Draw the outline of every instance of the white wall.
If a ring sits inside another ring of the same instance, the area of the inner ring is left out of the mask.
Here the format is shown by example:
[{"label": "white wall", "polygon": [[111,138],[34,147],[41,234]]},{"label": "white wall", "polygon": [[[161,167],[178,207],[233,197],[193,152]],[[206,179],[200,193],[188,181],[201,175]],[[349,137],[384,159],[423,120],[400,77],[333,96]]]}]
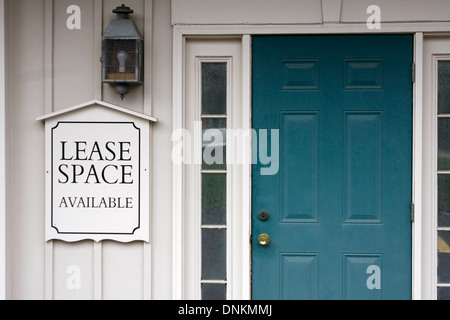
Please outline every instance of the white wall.
[{"label": "white wall", "polygon": [[361,22],[365,23],[367,19],[367,8],[372,5],[378,5],[381,10],[381,18],[383,22],[427,22],[429,21],[438,22],[450,21],[450,1],[446,0],[360,0],[342,0],[342,7],[341,22]]},{"label": "white wall", "polygon": [[[365,23],[367,17],[366,8],[375,3],[381,7],[382,20],[401,23],[419,21],[417,29],[428,26],[427,21],[450,22],[450,1],[446,0],[185,0],[127,0],[126,4],[135,10],[133,17],[147,41],[146,80],[144,85],[135,87],[123,102],[110,85],[101,85],[99,67],[101,33],[113,16],[112,9],[122,4],[122,0],[0,0],[0,22],[2,12],[6,17],[6,46],[2,46],[2,27],[0,23],[0,75],[9,77],[5,80],[0,77],[0,289],[6,286],[6,298],[19,299],[168,299],[172,298],[172,246],[172,163],[171,159],[172,109],[172,25],[197,24],[294,24],[300,28],[328,23],[328,31],[335,22],[352,24]],[[44,242],[45,182],[44,125],[34,120],[39,116],[93,99],[101,99],[136,111],[149,113],[160,120],[153,128],[151,231],[151,244],[121,244],[109,241],[99,244],[88,241],[72,244],[55,241],[48,243]],[[81,31],[66,29],[67,7],[75,3],[80,6],[82,13]],[[74,265],[81,269],[81,290],[69,290],[66,284],[68,277],[67,268]],[[6,55],[8,71],[3,70],[1,61]],[[6,87],[7,97],[1,92]],[[3,2],[8,6],[3,12]],[[2,56],[2,48],[8,49]]]},{"label": "white wall", "polygon": [[[11,160],[7,169],[12,178],[7,187],[10,197],[8,210],[10,241],[12,256],[9,260],[13,272],[9,287],[12,299],[166,299],[171,297],[171,124],[172,44],[170,0],[129,0],[125,3],[136,11],[132,16],[145,39],[147,52],[145,85],[135,86],[122,102],[111,86],[101,84],[100,72],[101,36],[113,15],[112,9],[123,4],[121,0],[7,0],[10,5],[10,23],[8,27],[12,40],[8,47],[11,58],[10,92],[8,109],[10,116],[9,134],[11,147],[8,156]],[[151,244],[137,242],[124,244],[108,241],[97,244],[91,241],[68,243],[57,241],[46,243],[44,239],[45,189],[44,125],[34,119],[45,114],[88,101],[94,99],[99,99],[137,111],[151,113],[160,120],[153,129],[153,171],[151,176],[153,188],[151,211]],[[66,27],[67,7],[75,3],[81,8],[81,30],[70,30]],[[66,286],[71,265],[80,269],[81,288],[73,290]],[[0,133],[0,147],[2,147],[4,136]],[[0,220],[3,207],[5,202],[1,201]],[[0,185],[2,197],[6,193]],[[0,258],[5,255],[0,247]],[[4,162],[0,157],[0,169]],[[1,229],[0,237],[5,236]]]},{"label": "white wall", "polygon": [[152,257],[152,298],[157,299],[171,299],[172,295],[172,162],[171,158],[172,146],[171,138],[172,132],[172,31],[170,20],[171,10],[170,1],[164,0],[154,0],[154,18],[153,83],[153,114],[160,120],[154,128],[153,135],[153,208],[152,235],[153,246]]},{"label": "white wall", "polygon": [[407,22],[450,21],[450,1],[446,0],[326,0],[319,1],[315,0],[229,0],[225,1],[219,0],[172,0],[173,6],[172,24],[183,24],[319,24],[327,22],[358,23],[366,23],[368,17],[367,8],[372,5],[378,5],[381,10],[381,18],[383,22]]},{"label": "white wall", "polygon": [[6,297],[6,230],[6,169],[6,121],[6,76],[5,39],[5,5],[4,0],[0,0],[0,300],[4,300]]},{"label": "white wall", "polygon": [[44,294],[45,252],[45,244],[43,240],[44,196],[44,156],[43,151],[44,145],[43,126],[32,119],[45,113],[43,88],[44,70],[42,63],[44,55],[44,0],[29,0],[27,1],[11,1],[9,14],[11,18],[10,33],[12,40],[9,44],[11,57],[10,62],[10,103],[8,107],[10,114],[10,143],[9,156],[11,160],[8,170],[13,178],[9,182],[8,189],[10,193],[8,211],[10,236],[12,255],[12,298],[25,299],[43,298]]},{"label": "white wall", "polygon": [[313,0],[279,0],[275,1],[269,0],[229,0],[225,1],[221,0],[172,0],[172,24],[265,24],[269,23],[273,24],[282,23],[288,24],[293,23],[319,23],[322,21],[321,8],[321,1]]}]

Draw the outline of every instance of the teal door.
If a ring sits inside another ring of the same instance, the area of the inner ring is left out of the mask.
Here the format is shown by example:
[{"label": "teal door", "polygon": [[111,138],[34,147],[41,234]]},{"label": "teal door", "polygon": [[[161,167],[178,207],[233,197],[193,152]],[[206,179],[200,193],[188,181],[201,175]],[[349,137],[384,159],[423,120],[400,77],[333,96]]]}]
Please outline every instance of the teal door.
[{"label": "teal door", "polygon": [[[412,178],[412,35],[329,35],[323,36],[254,36],[253,43],[253,126],[257,133],[253,144],[258,163],[252,166],[252,299],[411,299],[411,224],[410,217]],[[262,238],[258,241],[260,234],[270,235],[270,242]]]}]

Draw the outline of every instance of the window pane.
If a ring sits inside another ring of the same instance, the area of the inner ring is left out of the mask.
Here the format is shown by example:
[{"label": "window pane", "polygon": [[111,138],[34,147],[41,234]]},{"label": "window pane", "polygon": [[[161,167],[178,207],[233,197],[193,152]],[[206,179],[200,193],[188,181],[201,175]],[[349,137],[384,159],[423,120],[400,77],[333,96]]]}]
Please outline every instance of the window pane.
[{"label": "window pane", "polygon": [[440,174],[438,177],[438,227],[450,227],[450,175]]},{"label": "window pane", "polygon": [[202,225],[226,225],[226,174],[216,173],[212,174],[208,174],[204,173],[206,174],[202,174]]},{"label": "window pane", "polygon": [[202,300],[226,300],[226,284],[211,284],[207,283],[209,284],[202,284]]},{"label": "window pane", "polygon": [[446,113],[450,113],[450,61],[439,61],[438,64],[438,109],[440,114]]},{"label": "window pane", "polygon": [[450,231],[438,231],[438,283],[450,283]]},{"label": "window pane", "polygon": [[440,300],[450,300],[450,288],[448,287],[438,287],[437,295],[437,299]]},{"label": "window pane", "polygon": [[202,119],[203,131],[203,147],[202,151],[203,157],[203,163],[202,168],[205,170],[226,170],[226,131],[227,119]]},{"label": "window pane", "polygon": [[226,280],[226,229],[202,229],[202,280]]},{"label": "window pane", "polygon": [[438,120],[438,170],[450,170],[450,119],[445,118]]},{"label": "window pane", "polygon": [[202,63],[202,114],[207,115],[226,115],[227,96],[227,68],[226,63]]}]

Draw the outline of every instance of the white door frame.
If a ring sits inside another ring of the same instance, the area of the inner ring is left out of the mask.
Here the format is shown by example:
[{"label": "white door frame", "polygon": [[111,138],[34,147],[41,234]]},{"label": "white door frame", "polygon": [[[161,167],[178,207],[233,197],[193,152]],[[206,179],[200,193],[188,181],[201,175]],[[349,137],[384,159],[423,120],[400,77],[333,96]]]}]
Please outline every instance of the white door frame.
[{"label": "white door frame", "polygon": [[[422,199],[423,195],[422,184],[422,165],[423,127],[422,120],[423,98],[423,32],[445,32],[450,30],[450,23],[415,24],[411,23],[385,23],[380,30],[368,30],[366,24],[289,25],[175,25],[173,29],[173,130],[185,128],[184,81],[184,45],[186,37],[201,36],[218,36],[229,35],[242,36],[243,58],[243,95],[242,104],[244,116],[251,120],[251,35],[264,34],[366,34],[389,33],[405,33],[414,34],[414,50],[415,72],[413,107],[413,168],[412,195],[415,206],[414,218],[412,225],[412,299],[422,299],[422,279],[428,277],[422,273]],[[184,227],[185,171],[183,165],[173,165],[173,287],[173,299],[183,299],[183,264],[185,248],[183,247],[184,239],[183,231]],[[246,217],[244,230],[248,230],[248,237],[251,233],[251,165],[245,167],[244,178],[240,187],[248,200],[242,207],[242,213]],[[236,257],[244,270],[248,270],[243,280],[241,299],[251,299],[251,279],[250,274],[251,266],[250,243],[241,257]],[[243,147],[247,152],[251,152],[251,143]]]},{"label": "white door frame", "polygon": [[423,33],[417,31],[414,38],[414,52],[415,76],[413,90],[413,161],[412,202],[413,200],[412,209],[412,299],[417,300],[422,300],[422,275],[422,228],[423,224],[422,219],[422,202],[423,194],[422,187],[423,183],[422,178],[423,164],[422,160],[423,138]]},{"label": "white door frame", "polygon": [[423,157],[422,155],[423,167],[422,186],[423,196],[422,209],[424,213],[422,220],[422,231],[423,235],[422,250],[422,272],[424,276],[422,278],[422,295],[423,299],[438,299],[437,287],[448,287],[448,284],[438,285],[437,269],[438,261],[438,230],[442,230],[438,225],[437,208],[438,210],[438,169],[437,165],[438,149],[438,103],[437,99],[438,91],[438,62],[442,60],[450,60],[450,33],[424,34],[423,59],[423,141]]},{"label": "white door frame", "polygon": [[[184,294],[185,290],[184,286],[185,282],[183,278],[186,261],[184,257],[189,249],[185,247],[186,239],[186,234],[185,230],[186,224],[186,192],[185,185],[186,169],[185,165],[173,163],[173,263],[173,299],[178,300],[185,299]],[[182,94],[174,94],[173,130],[183,129],[187,128],[185,117],[186,113],[184,107],[185,98],[184,87],[184,79],[185,67],[183,62],[185,49],[186,38],[180,33],[174,32],[174,69],[178,68],[179,72],[174,74],[174,90]],[[241,62],[242,74],[241,82],[245,84],[239,91],[243,92],[240,103],[242,107],[242,112],[240,116],[243,119],[248,119],[243,125],[242,129],[245,131],[251,129],[250,94],[250,36],[246,35],[241,37],[242,40],[241,45],[243,58]],[[232,262],[234,266],[241,265],[243,270],[248,270],[239,273],[239,279],[233,282],[245,284],[241,286],[233,286],[232,299],[250,300],[250,246],[244,246],[239,252],[238,257],[233,257]],[[250,199],[251,167],[243,165],[241,173],[242,181],[237,182],[242,188],[242,203],[239,212],[250,212],[250,202],[244,199]],[[244,239],[249,239],[250,235],[250,220],[244,217],[241,221],[232,223],[241,223],[243,231],[239,238]],[[247,159],[251,159],[251,141],[246,145],[241,145],[241,155]]]}]

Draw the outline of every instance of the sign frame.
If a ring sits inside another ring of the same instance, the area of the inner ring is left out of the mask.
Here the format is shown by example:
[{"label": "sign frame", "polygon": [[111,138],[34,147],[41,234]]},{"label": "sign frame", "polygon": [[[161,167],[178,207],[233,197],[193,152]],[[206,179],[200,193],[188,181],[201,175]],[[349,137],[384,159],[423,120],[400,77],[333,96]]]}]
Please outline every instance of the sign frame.
[{"label": "sign frame", "polygon": [[[150,188],[151,154],[151,123],[158,121],[155,118],[97,100],[89,102],[38,118],[39,121],[45,121],[46,183],[45,241],[60,240],[67,242],[76,242],[86,240],[100,241],[109,240],[125,243],[135,241],[150,242],[150,230],[151,192]],[[103,143],[103,150],[108,150],[109,158],[101,153]],[[91,147],[91,157],[87,156]],[[116,174],[115,178],[111,178],[111,174]],[[104,146],[107,140],[109,145]]]}]

